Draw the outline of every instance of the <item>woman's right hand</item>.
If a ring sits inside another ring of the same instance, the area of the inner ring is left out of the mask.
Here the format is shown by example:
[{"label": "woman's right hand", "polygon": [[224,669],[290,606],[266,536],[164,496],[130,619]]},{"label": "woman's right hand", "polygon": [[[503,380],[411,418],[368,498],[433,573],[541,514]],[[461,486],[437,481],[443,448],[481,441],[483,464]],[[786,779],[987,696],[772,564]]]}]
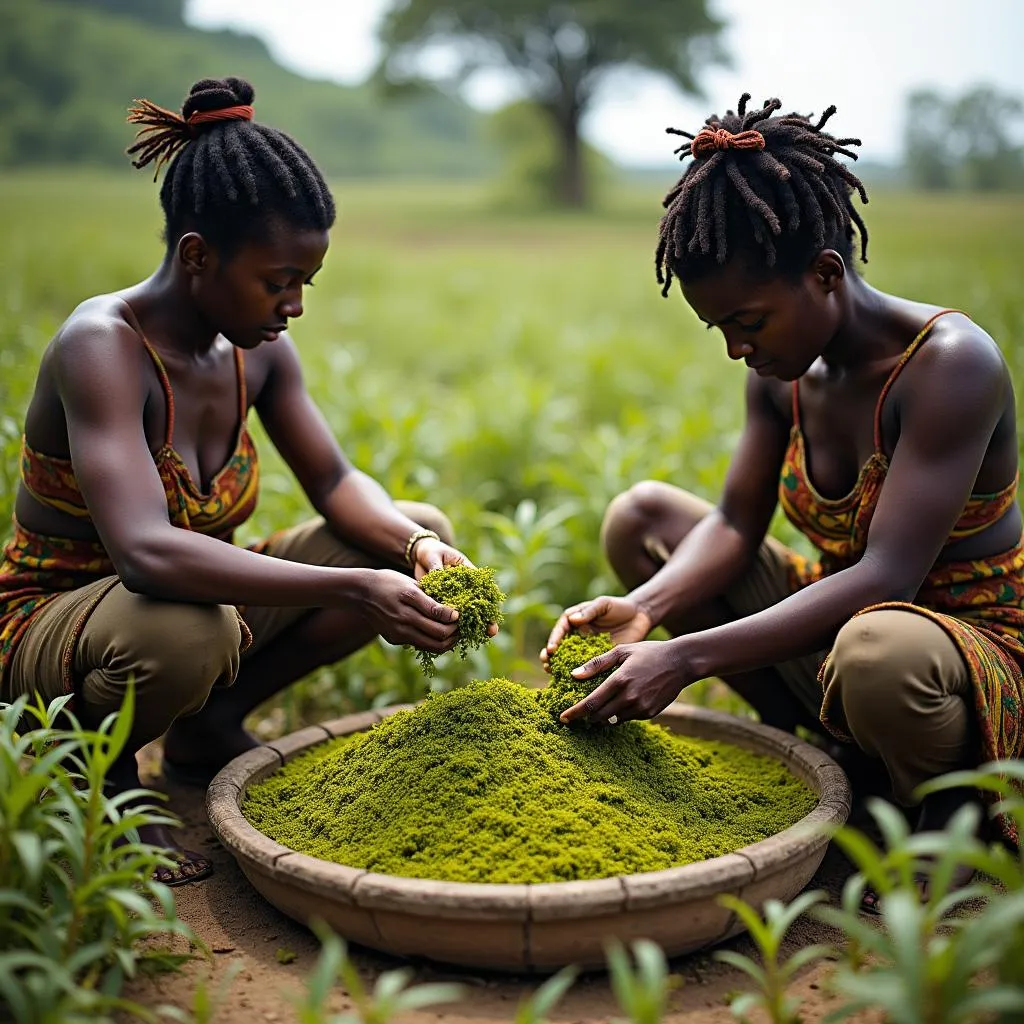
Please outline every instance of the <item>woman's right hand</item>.
[{"label": "woman's right hand", "polygon": [[435,654],[445,653],[453,648],[456,642],[458,613],[455,609],[435,601],[424,592],[411,577],[392,569],[368,570],[369,577],[365,602],[368,617],[382,638],[393,644],[409,644],[418,649]]},{"label": "woman's right hand", "polygon": [[609,633],[615,645],[638,642],[646,637],[654,626],[648,613],[639,605],[628,597],[600,596],[588,601],[581,602],[565,610],[557,621],[550,634],[546,645],[539,655],[545,670],[549,670],[549,659],[563,639],[571,632],[584,634]]}]

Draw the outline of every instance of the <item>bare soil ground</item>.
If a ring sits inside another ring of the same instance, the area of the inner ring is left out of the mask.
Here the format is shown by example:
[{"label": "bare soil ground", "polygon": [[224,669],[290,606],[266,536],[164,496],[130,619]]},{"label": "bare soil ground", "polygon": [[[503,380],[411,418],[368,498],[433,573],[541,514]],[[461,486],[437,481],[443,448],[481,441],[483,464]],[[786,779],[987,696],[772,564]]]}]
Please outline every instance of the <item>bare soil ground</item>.
[{"label": "bare soil ground", "polygon": [[[307,929],[278,912],[254,890],[230,856],[217,841],[207,821],[202,791],[168,785],[158,775],[156,747],[143,752],[143,782],[169,792],[171,809],[183,820],[183,845],[211,855],[216,871],[210,879],[175,889],[178,913],[211,946],[213,962],[200,958],[186,964],[180,972],[140,978],[131,983],[127,995],[152,1008],[164,1003],[190,1011],[198,984],[215,993],[234,963],[241,967],[225,991],[214,1018],[220,1024],[290,1023],[297,1019],[293,1001],[317,958],[319,943]],[[465,997],[458,1003],[408,1014],[401,1019],[409,1024],[438,1021],[450,1024],[485,1024],[513,1020],[517,1004],[541,983],[538,977],[491,974],[399,960],[358,947],[350,952],[364,980],[370,984],[381,972],[401,966],[413,966],[415,982],[455,981],[465,985]],[[670,967],[685,983],[673,994],[666,1023],[719,1024],[734,1020],[728,1008],[729,995],[747,987],[743,974],[714,960],[709,952],[674,960]],[[603,1024],[620,1015],[606,975],[594,973],[579,979],[551,1017],[560,1024]],[[808,968],[798,979],[791,992],[803,1001],[803,1020],[809,1023],[820,1020],[837,1006],[828,986],[829,963]],[[850,868],[837,852],[831,849],[811,886],[837,894]],[[788,940],[785,956],[804,945],[834,938],[823,925],[800,921]],[[723,946],[752,956],[756,952],[748,937],[740,937]],[[339,985],[331,1009],[341,1012],[352,1004]],[[862,1014],[851,1019],[866,1024],[882,1018]],[[279,950],[295,956],[287,964],[278,961]]]}]

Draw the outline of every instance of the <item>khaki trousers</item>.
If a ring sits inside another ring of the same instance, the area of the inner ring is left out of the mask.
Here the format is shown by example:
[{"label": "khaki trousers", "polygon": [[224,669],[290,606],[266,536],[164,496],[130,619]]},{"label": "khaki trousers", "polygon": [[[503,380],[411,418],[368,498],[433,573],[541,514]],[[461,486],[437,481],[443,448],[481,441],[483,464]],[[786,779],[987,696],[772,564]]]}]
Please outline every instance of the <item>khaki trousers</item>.
[{"label": "khaki trousers", "polygon": [[[31,620],[4,674],[0,701],[11,702],[22,694],[36,692],[47,702],[65,693],[68,666],[74,688],[76,714],[91,724],[120,708],[130,679],[135,681],[136,705],[132,742],[139,746],[162,735],[177,717],[201,710],[213,686],[232,686],[243,658],[258,657],[259,651],[314,609],[295,607],[236,607],[163,601],[130,592],[114,576],[62,594],[48,604]],[[270,537],[261,547],[264,554],[297,562],[342,568],[383,567],[381,560],[336,537],[319,517]],[[451,541],[451,523],[438,509],[422,503],[396,502],[405,515]]]},{"label": "khaki trousers", "polygon": [[[880,609],[858,615],[841,627],[831,648],[773,666],[788,689],[817,717],[826,693],[838,723],[866,754],[883,760],[890,776],[895,801],[907,806],[914,804],[913,791],[919,784],[942,773],[970,766],[975,747],[975,728],[971,710],[972,682],[966,665],[951,637],[931,619],[908,609]],[[789,549],[770,536],[761,546],[749,572],[722,596],[739,618],[752,615],[782,601],[792,593],[788,571]],[[707,501],[680,489],[672,489],[671,501],[682,515],[696,523],[713,508]],[[651,550],[654,558],[665,560],[670,552]]]}]

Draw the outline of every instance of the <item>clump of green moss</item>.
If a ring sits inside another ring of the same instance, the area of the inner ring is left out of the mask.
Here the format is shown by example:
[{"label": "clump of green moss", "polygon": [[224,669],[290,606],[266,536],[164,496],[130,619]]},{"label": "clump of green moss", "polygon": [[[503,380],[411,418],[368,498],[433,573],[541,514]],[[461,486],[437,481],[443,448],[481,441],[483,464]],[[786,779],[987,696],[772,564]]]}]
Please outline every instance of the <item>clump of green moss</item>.
[{"label": "clump of green moss", "polygon": [[[463,660],[471,650],[479,647],[489,640],[488,628],[492,622],[501,625],[503,617],[500,607],[506,596],[496,584],[494,569],[456,565],[434,570],[421,577],[420,585],[424,592],[433,599],[458,611],[458,640],[454,649]],[[425,672],[432,675],[436,655],[425,651],[417,651],[417,659]]]},{"label": "clump of green moss", "polygon": [[560,643],[549,659],[551,683],[537,694],[538,703],[557,718],[566,710],[584,699],[612,673],[607,671],[585,680],[578,680],[572,676],[572,671],[587,661],[604,653],[614,646],[609,633],[588,635],[569,633]]},{"label": "clump of green moss", "polygon": [[242,810],[255,827],[284,845],[321,859],[394,875],[467,882],[532,883],[598,878],[663,869],[728,853],[788,827],[814,807],[816,797],[779,762],[723,743],[680,737],[645,721],[577,732],[560,726],[538,699],[538,692],[500,678],[429,697],[414,709],[393,715],[371,730],[328,743],[296,759],[247,794]]}]

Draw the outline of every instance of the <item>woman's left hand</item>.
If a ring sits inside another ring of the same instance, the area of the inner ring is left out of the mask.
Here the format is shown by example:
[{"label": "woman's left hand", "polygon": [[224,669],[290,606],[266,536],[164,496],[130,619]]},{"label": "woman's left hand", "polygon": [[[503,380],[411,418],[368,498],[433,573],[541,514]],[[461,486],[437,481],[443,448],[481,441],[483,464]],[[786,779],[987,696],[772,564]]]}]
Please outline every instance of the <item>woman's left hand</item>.
[{"label": "woman's left hand", "polygon": [[583,664],[573,671],[574,678],[584,680],[612,669],[613,673],[585,699],[562,713],[560,720],[567,724],[582,718],[592,723],[607,724],[613,719],[617,723],[629,720],[653,718],[664,710],[686,686],[697,680],[695,674],[690,670],[683,650],[676,641],[646,641],[621,645]]},{"label": "woman's left hand", "polygon": [[[416,543],[413,553],[413,564],[414,578],[418,581],[430,571],[451,566],[464,565],[471,568],[475,567],[467,557],[455,548],[437,539],[426,537]],[[488,630],[490,636],[497,635],[499,628],[496,623],[491,623]]]}]

